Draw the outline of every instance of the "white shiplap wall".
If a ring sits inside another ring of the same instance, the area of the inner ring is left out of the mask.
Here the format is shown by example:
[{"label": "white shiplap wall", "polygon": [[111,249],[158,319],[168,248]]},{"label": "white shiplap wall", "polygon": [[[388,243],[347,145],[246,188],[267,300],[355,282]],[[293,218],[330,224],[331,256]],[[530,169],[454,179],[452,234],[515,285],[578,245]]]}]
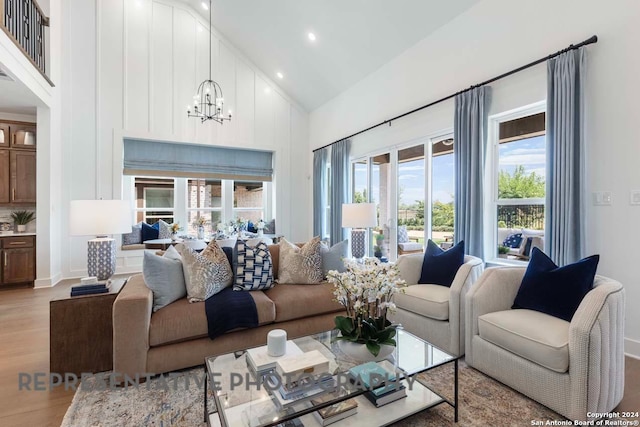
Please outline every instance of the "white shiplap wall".
[{"label": "white shiplap wall", "polygon": [[[66,164],[68,168],[65,200],[100,197],[107,198],[120,198],[118,158],[120,154],[119,145],[123,136],[271,150],[275,151],[275,214],[278,224],[278,232],[297,240],[306,238],[306,228],[291,225],[291,217],[310,217],[307,203],[294,202],[291,196],[292,187],[307,182],[306,164],[292,165],[293,159],[302,158],[308,148],[308,114],[282,91],[214,29],[212,45],[212,76],[224,90],[225,108],[233,110],[233,120],[222,125],[209,122],[202,124],[196,119],[186,117],[186,106],[191,103],[198,84],[209,75],[209,38],[208,25],[198,14],[183,3],[166,0],[94,0],[77,7],[68,2],[67,23],[70,27],[69,48],[65,55],[73,77],[69,79],[67,103],[73,129],[66,129]],[[64,277],[84,275],[86,267],[86,238],[71,238],[71,245],[63,247],[67,260]],[[141,253],[124,253],[118,255],[118,272],[140,271]],[[96,49],[86,49],[94,43]]]}]

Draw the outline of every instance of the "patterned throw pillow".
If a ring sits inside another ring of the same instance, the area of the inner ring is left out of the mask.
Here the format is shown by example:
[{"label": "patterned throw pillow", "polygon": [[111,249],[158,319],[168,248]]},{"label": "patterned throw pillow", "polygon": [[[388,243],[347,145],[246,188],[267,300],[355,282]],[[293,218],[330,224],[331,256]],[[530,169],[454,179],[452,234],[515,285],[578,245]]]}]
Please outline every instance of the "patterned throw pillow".
[{"label": "patterned throw pillow", "polygon": [[271,256],[266,243],[260,242],[255,246],[249,246],[244,240],[238,240],[236,244],[236,252],[234,261],[236,272],[236,277],[233,289],[237,291],[266,290],[276,285],[273,279],[273,268]]},{"label": "patterned throw pillow", "polygon": [[323,279],[321,248],[321,241],[318,235],[308,242],[301,248],[289,242],[283,237],[279,243],[280,259],[279,266],[278,283],[285,284],[315,284],[320,283]]},{"label": "patterned throw pillow", "polygon": [[398,243],[408,243],[409,241],[408,232],[406,226],[399,226],[398,229]]},{"label": "patterned throw pillow", "polygon": [[171,230],[171,225],[162,220],[159,220],[159,231],[158,238],[161,239],[170,239],[172,231]]},{"label": "patterned throw pillow", "polygon": [[175,246],[182,257],[182,262],[187,292],[187,296],[190,302],[195,302],[202,301],[219,292],[232,284],[233,276],[231,268],[225,256],[223,262],[215,262],[185,246],[181,244]]},{"label": "patterned throw pillow", "polygon": [[218,263],[226,263],[230,266],[227,257],[222,249],[215,240],[212,240],[203,251],[199,254],[213,262]]},{"label": "patterned throw pillow", "polygon": [[513,233],[515,234],[511,234],[502,242],[503,246],[510,248],[519,248],[523,240],[522,233]]},{"label": "patterned throw pillow", "polygon": [[142,222],[139,223],[132,226],[132,233],[127,233],[122,235],[122,245],[133,245],[142,243]]}]

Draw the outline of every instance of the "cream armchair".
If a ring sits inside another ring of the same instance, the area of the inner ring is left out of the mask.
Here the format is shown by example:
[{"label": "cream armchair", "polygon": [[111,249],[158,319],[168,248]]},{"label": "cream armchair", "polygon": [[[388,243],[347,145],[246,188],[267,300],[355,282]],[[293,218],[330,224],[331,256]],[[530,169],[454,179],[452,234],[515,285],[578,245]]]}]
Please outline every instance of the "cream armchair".
[{"label": "cream armchair", "polygon": [[570,322],[532,310],[511,309],[525,272],[525,267],[489,268],[467,294],[466,331],[466,360],[467,364],[530,397],[571,420],[586,420],[588,413],[606,413],[614,409],[622,399],[624,387],[624,355],[623,351],[624,323],[624,289],[620,283],[606,277],[596,276],[593,289],[585,296]]},{"label": "cream armchair", "polygon": [[465,256],[464,263],[458,271],[450,288],[441,285],[417,284],[420,277],[424,254],[420,253],[400,256],[397,263],[401,276],[406,282],[408,286],[404,289],[404,293],[399,293],[394,296],[394,301],[397,307],[397,311],[389,317],[394,323],[401,323],[405,329],[453,355],[462,355],[465,351],[465,295],[482,273],[484,266],[481,259],[471,256]]}]

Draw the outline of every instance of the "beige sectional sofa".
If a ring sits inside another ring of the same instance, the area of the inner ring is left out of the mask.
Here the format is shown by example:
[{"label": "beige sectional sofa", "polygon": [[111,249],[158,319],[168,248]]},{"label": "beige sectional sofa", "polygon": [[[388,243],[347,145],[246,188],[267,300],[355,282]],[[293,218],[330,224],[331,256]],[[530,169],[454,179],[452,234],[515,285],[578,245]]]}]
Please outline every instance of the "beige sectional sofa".
[{"label": "beige sectional sofa", "polygon": [[[259,327],[231,331],[213,340],[208,337],[207,319],[203,302],[190,303],[184,298],[152,313],[153,297],[151,290],[145,285],[142,273],[130,279],[115,301],[113,308],[113,345],[114,373],[133,377],[137,374],[162,373],[203,364],[206,356],[218,355],[266,344],[267,333],[273,329],[285,329],[290,338],[298,337],[333,329],[335,316],[343,312],[343,307],[333,300],[333,286],[326,282],[316,285],[279,284],[270,290],[250,292],[257,306]],[[274,277],[277,278],[279,255],[279,245],[270,245],[269,249],[273,260]]]}]

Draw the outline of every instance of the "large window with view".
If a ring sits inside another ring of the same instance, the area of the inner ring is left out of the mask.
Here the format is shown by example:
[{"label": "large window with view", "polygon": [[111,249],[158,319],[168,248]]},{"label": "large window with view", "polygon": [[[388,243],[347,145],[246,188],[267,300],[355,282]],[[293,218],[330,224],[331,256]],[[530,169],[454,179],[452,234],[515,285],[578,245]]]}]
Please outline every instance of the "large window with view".
[{"label": "large window with view", "polygon": [[494,209],[496,225],[496,244],[495,255],[500,258],[524,261],[528,261],[533,247],[544,248],[545,208],[545,170],[546,164],[545,131],[545,114],[542,105],[528,110],[516,117],[512,115],[499,119],[493,124],[496,131],[495,151],[496,165],[495,172],[496,200]]},{"label": "large window with view", "polygon": [[187,222],[189,226],[188,230],[190,234],[197,234],[197,228],[195,224],[196,218],[201,217],[206,219],[207,224],[211,224],[212,230],[215,230],[217,226],[222,220],[222,210],[223,206],[222,199],[222,180],[194,179],[189,179],[187,182]]},{"label": "large window with view", "polygon": [[452,246],[454,233],[454,212],[455,208],[454,199],[454,140],[452,135],[431,139],[432,148],[431,159],[431,178],[430,213],[431,239],[443,248],[447,249]]},{"label": "large window with view", "polygon": [[397,218],[398,226],[397,241],[399,254],[422,251],[425,240],[425,203],[426,197],[425,190],[425,143],[398,150],[398,165],[397,169],[398,181],[398,209]]},{"label": "large window with view", "polygon": [[273,207],[269,200],[272,196],[272,185],[261,181],[236,181],[211,178],[156,177],[126,176],[122,183],[131,189],[129,197],[135,207],[135,223],[142,222],[153,225],[161,219],[169,224],[178,223],[180,227],[180,234],[195,236],[197,232],[197,219],[202,218],[205,225],[205,235],[215,232],[219,223],[226,223],[240,219],[255,224],[261,219],[267,222],[273,219]]},{"label": "large window with view", "polygon": [[264,208],[264,182],[248,182],[234,181],[233,186],[233,209],[234,217],[239,218],[256,223],[261,219],[265,219]]},{"label": "large window with view", "polygon": [[175,193],[175,180],[171,178],[141,177],[136,177],[134,181],[134,193],[136,222],[145,222],[152,225],[161,219],[168,223],[173,223],[175,215],[174,195]]}]

